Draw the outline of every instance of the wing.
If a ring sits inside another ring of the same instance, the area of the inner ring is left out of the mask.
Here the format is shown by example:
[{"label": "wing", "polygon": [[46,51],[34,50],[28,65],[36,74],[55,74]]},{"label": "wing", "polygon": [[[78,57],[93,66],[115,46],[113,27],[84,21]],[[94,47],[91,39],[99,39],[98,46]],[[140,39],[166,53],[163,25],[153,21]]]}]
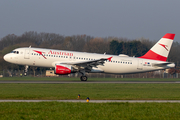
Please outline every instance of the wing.
[{"label": "wing", "polygon": [[60,64],[64,64],[71,65],[76,69],[81,70],[83,69],[87,71],[91,70],[93,66],[94,67],[98,67],[96,66],[101,65],[103,66],[106,60],[107,60],[111,61],[112,57],[108,57],[110,58],[104,58],[93,60],[87,61],[73,62],[64,62]]}]

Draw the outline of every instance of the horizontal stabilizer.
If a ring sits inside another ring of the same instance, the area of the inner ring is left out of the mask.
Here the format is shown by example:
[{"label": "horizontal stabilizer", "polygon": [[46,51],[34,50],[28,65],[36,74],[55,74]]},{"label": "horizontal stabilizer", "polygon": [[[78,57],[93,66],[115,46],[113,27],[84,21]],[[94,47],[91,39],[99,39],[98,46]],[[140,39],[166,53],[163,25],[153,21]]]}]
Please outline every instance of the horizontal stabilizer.
[{"label": "horizontal stabilizer", "polygon": [[154,67],[166,67],[164,66],[171,67],[175,67],[175,64],[173,63],[168,62],[166,63],[155,63],[151,65]]}]

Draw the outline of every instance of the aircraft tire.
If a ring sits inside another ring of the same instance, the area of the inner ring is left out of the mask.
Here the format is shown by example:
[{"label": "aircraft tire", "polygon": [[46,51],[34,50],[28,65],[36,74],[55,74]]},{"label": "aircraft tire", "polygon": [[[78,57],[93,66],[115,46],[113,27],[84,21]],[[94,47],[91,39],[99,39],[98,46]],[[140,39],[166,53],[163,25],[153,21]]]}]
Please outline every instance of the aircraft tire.
[{"label": "aircraft tire", "polygon": [[87,81],[87,76],[82,76],[80,77],[81,81]]}]

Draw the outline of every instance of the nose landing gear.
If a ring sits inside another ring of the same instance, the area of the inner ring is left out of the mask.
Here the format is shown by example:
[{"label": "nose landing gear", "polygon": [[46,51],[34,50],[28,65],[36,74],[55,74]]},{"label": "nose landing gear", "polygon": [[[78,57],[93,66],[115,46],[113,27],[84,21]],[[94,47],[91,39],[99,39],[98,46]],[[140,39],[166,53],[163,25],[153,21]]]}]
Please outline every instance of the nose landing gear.
[{"label": "nose landing gear", "polygon": [[24,76],[27,76],[28,69],[28,65],[25,65]]}]

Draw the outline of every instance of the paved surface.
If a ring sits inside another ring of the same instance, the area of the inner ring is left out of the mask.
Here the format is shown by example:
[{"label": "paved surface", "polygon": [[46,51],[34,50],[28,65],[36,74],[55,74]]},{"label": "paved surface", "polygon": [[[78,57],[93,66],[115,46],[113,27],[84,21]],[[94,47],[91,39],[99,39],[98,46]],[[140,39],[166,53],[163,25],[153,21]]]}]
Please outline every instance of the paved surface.
[{"label": "paved surface", "polygon": [[[129,103],[154,103],[152,102],[161,103],[180,103],[180,100],[90,100],[89,103],[108,103],[117,102],[121,103],[120,102],[124,103],[128,102]],[[85,100],[0,100],[0,102],[81,102],[83,103],[87,101]]]},{"label": "paved surface", "polygon": [[52,80],[44,81],[34,81],[28,80],[30,81],[26,80],[25,81],[21,80],[17,81],[10,80],[6,80],[8,81],[2,80],[4,81],[0,81],[0,85],[2,83],[32,83],[47,84],[58,84],[73,83],[113,83],[122,84],[127,83],[131,84],[142,83],[148,84],[149,83],[157,84],[162,83],[171,83],[180,84],[180,81],[82,81],[84,82],[80,81],[50,81]]}]

